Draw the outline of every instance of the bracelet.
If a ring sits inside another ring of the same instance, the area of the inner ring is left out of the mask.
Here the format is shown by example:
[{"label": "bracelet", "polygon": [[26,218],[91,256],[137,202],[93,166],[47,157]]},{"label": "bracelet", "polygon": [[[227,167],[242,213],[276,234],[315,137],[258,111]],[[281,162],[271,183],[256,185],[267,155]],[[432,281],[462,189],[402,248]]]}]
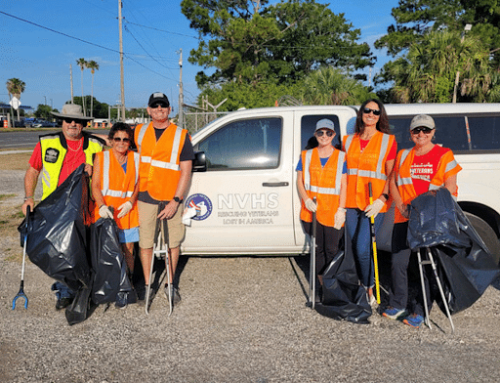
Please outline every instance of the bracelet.
[{"label": "bracelet", "polygon": [[33,199],[33,196],[26,196],[28,197],[24,197],[24,201],[27,201],[29,199]]},{"label": "bracelet", "polygon": [[387,193],[384,193],[380,195],[384,197],[387,202],[389,198],[389,195]]}]

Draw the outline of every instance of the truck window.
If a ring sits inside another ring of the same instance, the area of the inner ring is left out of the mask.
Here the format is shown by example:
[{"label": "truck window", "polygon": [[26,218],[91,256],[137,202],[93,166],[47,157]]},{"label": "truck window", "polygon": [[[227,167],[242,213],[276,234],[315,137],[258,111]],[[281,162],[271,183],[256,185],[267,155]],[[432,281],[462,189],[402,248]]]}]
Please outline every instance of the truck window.
[{"label": "truck window", "polygon": [[281,118],[257,118],[255,119],[248,119],[232,122],[222,127],[201,141],[197,146],[197,150],[204,151],[207,159],[207,171],[226,170],[263,169],[276,168],[279,164],[279,158],[281,145],[282,129],[282,122]]},{"label": "truck window", "polygon": [[476,150],[477,151],[500,152],[500,115],[495,116],[477,116],[468,117],[469,126],[471,138],[471,147],[472,151]]},{"label": "truck window", "polygon": [[330,119],[334,124],[336,135],[332,143],[335,147],[340,148],[341,139],[340,134],[339,118],[335,115],[304,115],[301,120],[301,150],[305,149],[309,140],[314,136],[316,125],[317,122],[322,119]]},{"label": "truck window", "polygon": [[[500,116],[474,116],[456,115],[454,116],[431,116],[435,119],[436,127],[435,142],[445,147],[449,148],[456,154],[471,154],[479,152],[490,151],[498,152],[500,149]],[[407,148],[411,148],[415,145],[410,139],[409,127],[412,116],[406,117],[389,117],[391,129],[391,133],[395,135],[398,145],[398,150]]]},{"label": "truck window", "polygon": [[[465,120],[464,116],[454,116],[440,117],[432,116],[436,124],[435,142],[450,149],[455,152],[464,150],[468,150],[468,141]],[[405,117],[389,117],[391,133],[394,134],[398,145],[398,150],[414,147],[414,144],[410,137],[409,126],[413,116]]]}]

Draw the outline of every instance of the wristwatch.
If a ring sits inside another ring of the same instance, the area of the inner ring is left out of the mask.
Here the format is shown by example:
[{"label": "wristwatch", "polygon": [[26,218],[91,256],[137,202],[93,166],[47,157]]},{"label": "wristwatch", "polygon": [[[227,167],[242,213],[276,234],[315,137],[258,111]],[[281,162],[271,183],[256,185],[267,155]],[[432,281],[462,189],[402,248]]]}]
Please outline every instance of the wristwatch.
[{"label": "wristwatch", "polygon": [[178,198],[180,197],[175,196],[173,199],[174,201],[180,204],[183,202],[183,199]]}]

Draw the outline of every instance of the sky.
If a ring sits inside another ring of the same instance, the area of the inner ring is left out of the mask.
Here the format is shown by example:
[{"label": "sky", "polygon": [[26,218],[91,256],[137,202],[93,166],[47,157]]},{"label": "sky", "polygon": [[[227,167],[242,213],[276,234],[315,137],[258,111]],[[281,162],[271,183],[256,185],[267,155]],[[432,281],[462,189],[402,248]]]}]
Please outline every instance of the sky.
[{"label": "sky", "polygon": [[[71,98],[70,65],[72,69],[73,96],[82,96],[82,72],[76,61],[80,58],[97,61],[99,67],[94,76],[94,97],[99,101],[114,105],[120,102],[120,73],[118,7],[118,0],[0,0],[0,102],[9,102],[9,97],[4,84],[11,78],[18,78],[26,83],[26,90],[21,96],[21,105],[28,105],[36,109],[39,104],[46,104],[61,110],[63,104]],[[181,12],[180,0],[122,0],[125,104],[127,108],[145,107],[152,92],[162,91],[168,96],[176,114],[178,104],[180,71],[179,62],[182,48],[182,78],[185,103],[194,105],[199,91],[195,79],[196,73],[203,69],[188,62],[189,52],[198,46],[197,32],[189,27],[189,22]],[[378,61],[371,73],[373,77],[389,59],[384,51],[373,49],[373,42],[386,33],[387,27],[394,23],[390,10],[398,5],[398,0],[387,0],[375,2],[371,0],[317,0],[318,3],[327,4],[334,13],[343,13],[346,20],[361,30],[361,42],[369,43]],[[83,90],[85,95],[90,95],[92,78],[90,70],[86,69],[83,73]]]}]

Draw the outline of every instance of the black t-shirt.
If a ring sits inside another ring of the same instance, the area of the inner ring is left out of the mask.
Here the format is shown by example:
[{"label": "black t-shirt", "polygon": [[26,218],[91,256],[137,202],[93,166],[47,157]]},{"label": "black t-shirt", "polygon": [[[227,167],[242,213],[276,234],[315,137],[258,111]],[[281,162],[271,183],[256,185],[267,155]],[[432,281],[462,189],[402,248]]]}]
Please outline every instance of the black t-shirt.
[{"label": "black t-shirt", "polygon": [[[180,156],[180,162],[185,161],[191,161],[195,159],[193,147],[190,138],[189,133],[186,137]],[[147,191],[142,191],[144,192],[139,192],[138,199],[139,201],[152,204],[157,204],[161,202],[151,197]],[[154,128],[155,132],[156,140],[158,141],[162,134],[166,129],[160,129]]]}]

